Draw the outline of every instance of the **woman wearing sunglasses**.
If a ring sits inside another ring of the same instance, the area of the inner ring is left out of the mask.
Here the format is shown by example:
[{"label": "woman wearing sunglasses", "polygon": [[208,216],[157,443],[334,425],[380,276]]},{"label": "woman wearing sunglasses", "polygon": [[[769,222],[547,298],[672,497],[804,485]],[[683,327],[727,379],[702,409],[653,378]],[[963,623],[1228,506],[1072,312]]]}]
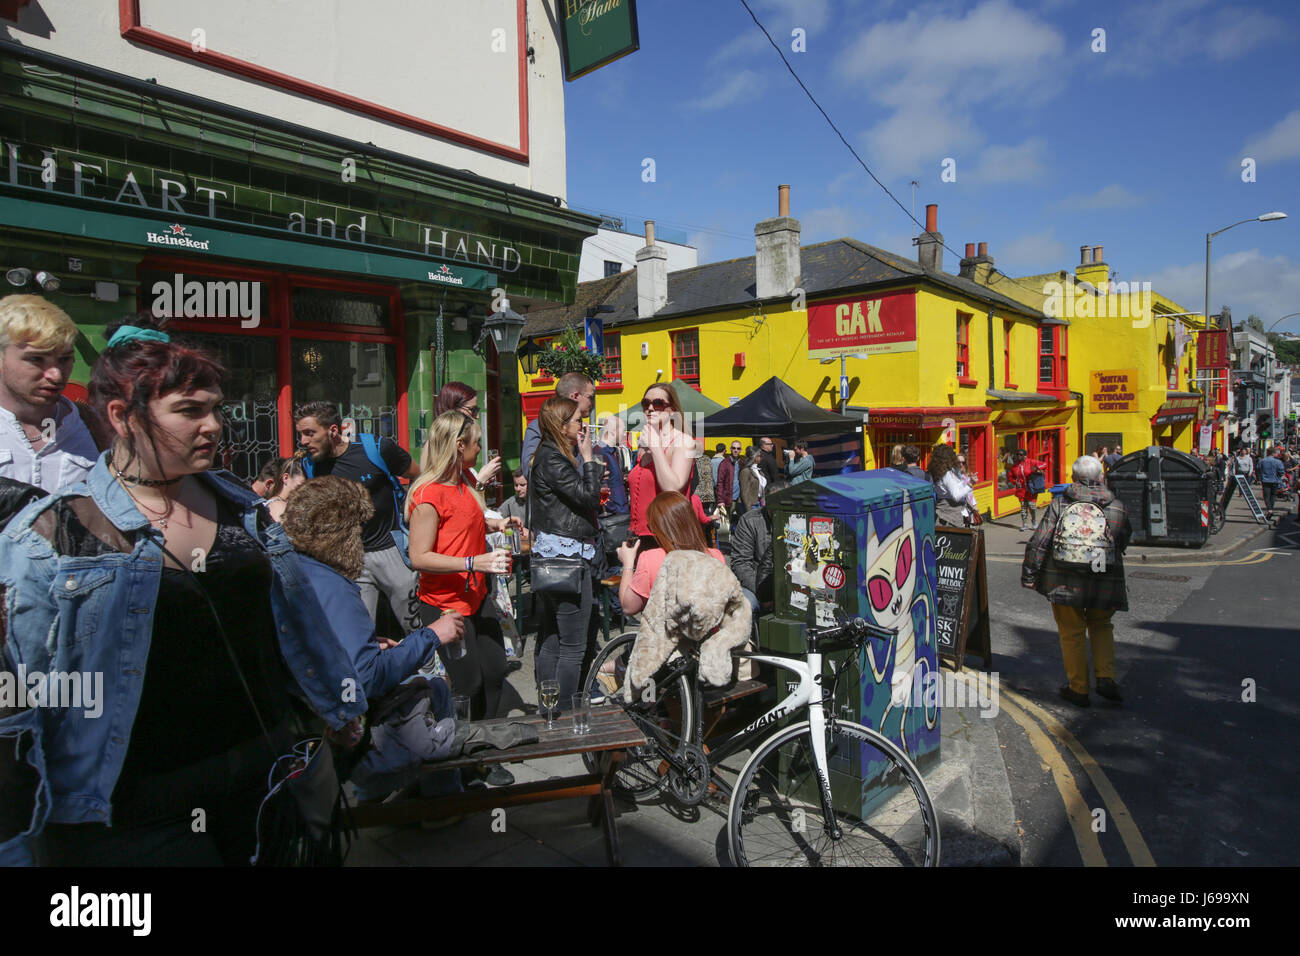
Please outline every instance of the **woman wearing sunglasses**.
[{"label": "woman wearing sunglasses", "polygon": [[[477,422],[480,416],[480,405],[477,391],[467,384],[459,381],[450,381],[443,386],[436,397],[434,411],[435,417],[443,414],[448,411],[458,411]],[[499,485],[499,476],[503,466],[501,458],[498,454],[485,463],[482,469],[475,470],[472,466],[469,470],[477,489],[481,493],[487,492],[490,486]],[[426,444],[421,461],[422,469],[427,467],[430,444]]]},{"label": "woman wearing sunglasses", "polygon": [[648,508],[658,495],[667,491],[677,491],[689,499],[702,525],[709,522],[697,497],[691,493],[695,450],[693,438],[683,431],[684,415],[676,393],[666,385],[655,384],[647,389],[641,402],[645,423],[643,432],[647,453],[642,455],[628,477],[632,534],[642,538],[644,551],[658,545],[647,521]]}]

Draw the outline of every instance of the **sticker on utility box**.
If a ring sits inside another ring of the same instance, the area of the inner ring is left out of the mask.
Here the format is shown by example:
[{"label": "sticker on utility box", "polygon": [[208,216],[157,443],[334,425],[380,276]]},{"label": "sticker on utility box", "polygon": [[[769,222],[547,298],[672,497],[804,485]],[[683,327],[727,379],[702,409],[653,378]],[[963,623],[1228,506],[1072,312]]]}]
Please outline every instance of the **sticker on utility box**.
[{"label": "sticker on utility box", "polygon": [[838,564],[831,563],[826,565],[823,570],[823,580],[826,587],[832,590],[839,590],[844,586],[846,579],[846,575],[844,569]]}]

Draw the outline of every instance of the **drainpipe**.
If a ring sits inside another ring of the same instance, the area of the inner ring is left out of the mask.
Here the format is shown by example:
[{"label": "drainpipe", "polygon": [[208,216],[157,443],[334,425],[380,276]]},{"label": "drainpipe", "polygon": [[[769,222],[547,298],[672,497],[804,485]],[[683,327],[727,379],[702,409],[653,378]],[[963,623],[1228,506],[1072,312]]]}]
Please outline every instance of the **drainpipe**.
[{"label": "drainpipe", "polygon": [[987,318],[988,348],[987,346],[989,369],[989,388],[996,388],[995,371],[994,346],[994,308],[990,307],[987,314]]},{"label": "drainpipe", "polygon": [[1079,434],[1078,455],[1081,456],[1086,453],[1084,444],[1085,440],[1084,416],[1085,410],[1083,393],[1069,390],[1068,394],[1073,398],[1077,400],[1079,404]]}]

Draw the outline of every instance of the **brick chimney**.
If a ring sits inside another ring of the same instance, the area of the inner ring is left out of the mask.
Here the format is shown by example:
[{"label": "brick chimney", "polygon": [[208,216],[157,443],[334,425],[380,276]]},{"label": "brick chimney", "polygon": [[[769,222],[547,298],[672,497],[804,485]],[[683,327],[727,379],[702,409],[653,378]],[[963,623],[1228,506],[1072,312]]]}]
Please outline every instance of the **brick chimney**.
[{"label": "brick chimney", "polygon": [[990,273],[993,269],[994,259],[988,255],[987,242],[980,242],[977,248],[975,243],[966,243],[966,256],[961,260],[959,275],[984,285],[988,285]]},{"label": "brick chimney", "polygon": [[917,246],[918,262],[924,270],[932,272],[942,272],[943,266],[943,235],[938,232],[937,221],[937,204],[927,204],[926,209],[926,231],[914,240]]},{"label": "brick chimney", "polygon": [[646,246],[637,251],[636,258],[638,318],[648,318],[658,312],[667,303],[667,250],[655,243],[654,221],[645,221]]},{"label": "brick chimney", "polygon": [[800,283],[801,269],[800,236],[801,228],[799,221],[790,216],[789,185],[780,185],[778,217],[758,222],[755,227],[756,247],[755,271],[756,275],[756,298],[763,299],[788,295]]}]

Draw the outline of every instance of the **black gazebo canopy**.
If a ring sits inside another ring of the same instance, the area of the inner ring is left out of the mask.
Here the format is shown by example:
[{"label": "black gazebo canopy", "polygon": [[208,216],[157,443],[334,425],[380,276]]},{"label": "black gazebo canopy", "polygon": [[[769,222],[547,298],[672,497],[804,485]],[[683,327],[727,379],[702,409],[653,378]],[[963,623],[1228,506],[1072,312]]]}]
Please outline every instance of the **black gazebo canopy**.
[{"label": "black gazebo canopy", "polygon": [[711,414],[702,421],[705,436],[763,435],[792,439],[813,435],[844,434],[861,425],[861,420],[826,410],[805,399],[779,378],[773,376],[752,393],[734,405]]}]

